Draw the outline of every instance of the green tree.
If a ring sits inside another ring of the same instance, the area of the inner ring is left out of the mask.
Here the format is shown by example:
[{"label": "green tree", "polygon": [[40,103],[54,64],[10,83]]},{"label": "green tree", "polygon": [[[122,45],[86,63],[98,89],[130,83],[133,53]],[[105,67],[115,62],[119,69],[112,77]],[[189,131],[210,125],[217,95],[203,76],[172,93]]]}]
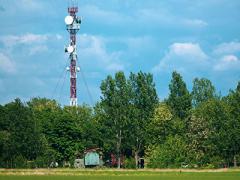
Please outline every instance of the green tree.
[{"label": "green tree", "polygon": [[12,165],[9,166],[14,167],[14,162],[17,162],[17,159],[28,160],[35,160],[39,155],[43,153],[44,147],[44,143],[40,133],[39,124],[33,116],[33,114],[31,110],[26,104],[22,103],[20,99],[17,99],[13,102],[9,103],[5,105],[6,122],[8,122],[6,130],[7,134],[7,138],[5,135],[4,154],[4,159]]},{"label": "green tree", "polygon": [[33,113],[34,118],[39,125],[39,127],[43,141],[45,142],[45,146],[44,153],[41,158],[42,158],[43,162],[42,161],[43,166],[49,166],[51,162],[56,161],[58,161],[59,157],[61,156],[57,149],[54,149],[53,144],[53,140],[56,135],[54,131],[54,127],[59,118],[59,117],[62,113],[62,110],[60,106],[55,100],[51,100],[46,98],[32,98],[28,103],[28,105],[31,109]]},{"label": "green tree", "polygon": [[237,156],[240,156],[240,102],[240,83],[239,81],[237,87],[234,92],[231,90],[229,94],[224,100],[229,106],[230,119],[227,126],[229,131],[228,130],[229,142],[228,140],[229,146],[229,156],[231,160],[234,160],[234,166],[237,166]]},{"label": "green tree", "polygon": [[177,168],[181,167],[182,163],[186,163],[187,159],[187,145],[183,137],[176,135],[174,136],[168,136],[166,140],[163,144],[157,145],[149,146],[146,152],[146,158],[148,159],[149,163],[148,162],[148,167],[153,168]]},{"label": "green tree", "polygon": [[28,105],[31,109],[33,113],[33,115],[37,122],[39,122],[41,131],[46,137],[48,141],[49,140],[48,137],[50,137],[52,133],[53,126],[59,115],[62,113],[60,105],[54,100],[52,100],[44,98],[33,98],[30,102],[29,100]]},{"label": "green tree", "polygon": [[157,108],[156,107],[154,113],[153,117],[150,122],[147,126],[147,134],[148,139],[147,141],[148,145],[156,145],[163,144],[166,140],[169,135],[173,134],[173,124],[174,124],[173,120],[173,116],[168,106],[164,103],[160,103]]},{"label": "green tree", "polygon": [[58,160],[59,162],[68,161],[73,157],[78,150],[79,149],[83,149],[83,145],[81,143],[81,129],[79,129],[76,122],[76,118],[77,114],[74,114],[77,112],[72,112],[75,107],[65,107],[62,111],[62,113],[58,116],[56,121],[54,122],[51,136],[49,137],[49,141],[53,149],[60,153],[59,154]]},{"label": "green tree", "polygon": [[195,107],[204,102],[210,99],[216,98],[217,97],[215,88],[212,84],[211,81],[205,78],[200,78],[202,79],[195,78],[193,81],[192,96],[192,100],[194,108]]},{"label": "green tree", "polygon": [[155,83],[153,82],[153,78],[152,74],[146,73],[140,72],[136,74],[131,73],[130,75],[129,82],[130,90],[131,88],[130,95],[130,106],[129,110],[128,108],[130,121],[129,126],[130,128],[128,132],[129,134],[128,136],[130,140],[130,146],[134,153],[135,160],[136,166],[137,168],[138,163],[139,153],[144,150],[144,145],[145,147],[147,133],[146,129],[147,126],[150,122],[150,120],[153,116],[154,110],[158,103],[158,98],[155,87]]},{"label": "green tree", "polygon": [[[189,122],[188,134],[189,146],[190,150],[188,151],[195,157],[192,157],[193,161],[201,166],[210,163],[216,163],[215,166],[219,166],[222,161],[228,161],[228,143],[230,139],[228,132],[231,131],[228,127],[230,115],[229,112],[229,107],[226,103],[221,100],[216,99],[212,99],[205,102],[200,105],[193,111],[192,116]],[[217,160],[219,162],[213,162]]]},{"label": "green tree", "polygon": [[4,167],[5,165],[6,158],[7,154],[6,152],[8,151],[7,144],[9,141],[9,134],[10,136],[9,127],[9,122],[7,120],[6,116],[6,112],[5,107],[0,105],[0,167]]},{"label": "green tree", "polygon": [[97,146],[98,144],[98,140],[95,126],[93,120],[93,116],[92,109],[86,105],[75,107],[66,106],[62,108],[60,106],[56,101],[43,98],[34,98],[28,103],[34,113],[34,117],[40,122],[41,126],[41,134],[45,137],[46,141],[46,150],[43,159],[45,159],[48,164],[54,161],[58,161],[61,165],[65,161],[71,160],[75,158],[77,154],[82,153],[85,149]]},{"label": "green tree", "polygon": [[191,96],[188,90],[187,89],[186,84],[183,80],[181,75],[175,71],[172,74],[171,84],[170,82],[169,87],[170,92],[169,96],[166,102],[168,106],[172,109],[174,115],[179,118],[183,120],[184,119],[187,117],[191,108],[191,100],[192,102]]},{"label": "green tree", "polygon": [[192,164],[197,164],[195,165],[201,166],[207,163],[209,163],[208,158],[209,160],[208,152],[210,155],[211,148],[211,144],[209,144],[209,140],[211,136],[214,132],[210,125],[210,122],[205,119],[199,115],[195,115],[199,113],[194,112],[191,117],[188,128],[187,136],[188,142],[188,148],[189,152],[188,156],[191,161]]},{"label": "green tree", "polygon": [[101,107],[102,107],[105,114],[104,116],[105,120],[104,122],[105,126],[109,128],[108,131],[109,137],[111,137],[112,138],[113,146],[116,150],[118,161],[118,168],[120,168],[120,159],[122,147],[122,144],[123,140],[127,137],[125,136],[127,129],[128,122],[128,118],[129,96],[129,89],[125,76],[123,72],[119,72],[115,74],[115,79],[114,79],[110,76],[106,77],[108,78],[102,82],[101,87],[100,87],[102,92],[101,101]]},{"label": "green tree", "polygon": [[105,112],[103,105],[100,101],[100,104],[99,102],[95,104],[94,111],[93,122],[94,122],[97,133],[99,147],[102,147],[103,152],[105,155],[113,151],[113,146],[115,142],[113,139],[114,138],[108,138],[114,136],[114,135],[111,128],[110,130],[111,125],[111,121],[107,118],[108,116]]}]

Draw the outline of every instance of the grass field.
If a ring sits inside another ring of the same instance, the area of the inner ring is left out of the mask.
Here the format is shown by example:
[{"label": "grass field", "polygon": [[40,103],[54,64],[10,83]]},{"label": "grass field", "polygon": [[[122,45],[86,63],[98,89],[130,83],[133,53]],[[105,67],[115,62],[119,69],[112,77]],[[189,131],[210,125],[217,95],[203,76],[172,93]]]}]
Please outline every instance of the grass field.
[{"label": "grass field", "polygon": [[45,169],[37,170],[6,170],[2,169],[0,172],[0,180],[113,180],[111,179],[118,180],[135,180],[133,179],[146,180],[150,179],[157,180],[240,180],[240,170],[224,170],[224,172],[221,170],[208,171],[186,170],[150,170],[138,171],[134,170],[128,171],[123,170],[119,171],[115,170],[73,170],[69,169],[55,170],[49,170]]}]

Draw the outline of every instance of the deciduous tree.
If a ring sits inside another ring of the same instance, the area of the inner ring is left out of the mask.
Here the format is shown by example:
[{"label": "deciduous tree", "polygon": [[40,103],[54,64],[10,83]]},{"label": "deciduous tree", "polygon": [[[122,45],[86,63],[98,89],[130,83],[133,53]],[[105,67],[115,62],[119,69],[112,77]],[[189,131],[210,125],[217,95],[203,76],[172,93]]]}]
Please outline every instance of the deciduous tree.
[{"label": "deciduous tree", "polygon": [[187,117],[191,108],[191,100],[192,102],[191,96],[188,90],[187,89],[186,84],[183,80],[181,75],[175,71],[172,74],[172,78],[170,83],[169,86],[170,93],[168,98],[166,102],[168,106],[172,109],[174,115],[178,117],[183,120],[184,119]]},{"label": "deciduous tree", "polygon": [[215,88],[212,84],[211,81],[205,78],[200,78],[202,79],[195,78],[193,81],[192,96],[192,100],[194,108],[195,107],[204,102],[210,99],[216,98],[217,97]]}]

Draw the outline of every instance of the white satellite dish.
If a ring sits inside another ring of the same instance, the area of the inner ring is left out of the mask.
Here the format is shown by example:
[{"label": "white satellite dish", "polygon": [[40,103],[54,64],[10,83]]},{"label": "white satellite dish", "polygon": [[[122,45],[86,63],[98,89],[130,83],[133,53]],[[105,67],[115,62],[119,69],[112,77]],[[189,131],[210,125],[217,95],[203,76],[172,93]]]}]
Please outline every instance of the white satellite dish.
[{"label": "white satellite dish", "polygon": [[68,46],[67,48],[67,52],[70,53],[72,53],[74,51],[74,47],[72,46]]},{"label": "white satellite dish", "polygon": [[73,18],[72,16],[66,16],[65,18],[65,22],[67,25],[71,25],[72,24],[74,19]]}]

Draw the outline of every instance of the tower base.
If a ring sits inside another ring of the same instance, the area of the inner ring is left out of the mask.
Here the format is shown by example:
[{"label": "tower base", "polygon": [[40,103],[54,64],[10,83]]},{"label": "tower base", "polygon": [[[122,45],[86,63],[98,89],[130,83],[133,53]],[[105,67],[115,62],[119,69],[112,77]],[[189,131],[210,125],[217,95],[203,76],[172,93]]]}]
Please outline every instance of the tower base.
[{"label": "tower base", "polygon": [[70,106],[77,106],[77,98],[70,98]]}]

